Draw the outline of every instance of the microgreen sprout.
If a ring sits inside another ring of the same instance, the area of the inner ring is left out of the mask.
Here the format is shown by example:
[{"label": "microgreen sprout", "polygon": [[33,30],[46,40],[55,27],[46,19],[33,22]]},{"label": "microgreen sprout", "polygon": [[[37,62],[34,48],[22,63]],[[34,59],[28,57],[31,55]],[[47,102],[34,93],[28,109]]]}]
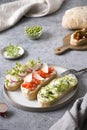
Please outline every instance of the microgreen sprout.
[{"label": "microgreen sprout", "polygon": [[26,34],[32,39],[36,39],[39,38],[41,34],[42,28],[41,26],[30,26],[32,27],[27,27],[25,30]]},{"label": "microgreen sprout", "polygon": [[11,44],[10,45],[6,47],[6,50],[7,56],[15,57],[20,56],[20,52],[19,54],[20,49],[18,45],[15,46]]},{"label": "microgreen sprout", "polygon": [[39,57],[37,61],[33,60],[30,60],[29,63],[30,66],[33,67],[41,62],[40,58]]}]

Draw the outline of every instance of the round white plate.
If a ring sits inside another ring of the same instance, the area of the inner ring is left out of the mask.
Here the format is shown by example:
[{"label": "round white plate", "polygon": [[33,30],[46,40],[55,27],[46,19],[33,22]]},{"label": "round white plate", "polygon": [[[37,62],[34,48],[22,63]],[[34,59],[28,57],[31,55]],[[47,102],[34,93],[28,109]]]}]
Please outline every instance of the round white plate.
[{"label": "round white plate", "polygon": [[24,49],[22,47],[18,46],[18,47],[20,50],[19,51],[19,55],[15,57],[9,56],[7,54],[6,47],[2,49],[1,53],[3,56],[5,58],[10,60],[11,59],[16,59],[21,57],[21,55],[22,57],[24,53]]},{"label": "round white plate", "polygon": [[[33,101],[30,101],[25,98],[22,94],[20,89],[19,89],[16,91],[10,92],[12,91],[7,91],[4,86],[4,94],[7,100],[14,106],[20,109],[31,111],[40,112],[48,111],[52,111],[58,109],[62,107],[68,103],[74,98],[76,93],[78,89],[78,85],[76,88],[77,89],[75,89],[71,92],[65,96],[55,104],[49,107],[43,108],[39,107],[37,100]],[[60,74],[65,71],[68,70],[64,68],[56,65],[54,65],[54,67],[56,70],[58,74]]]}]

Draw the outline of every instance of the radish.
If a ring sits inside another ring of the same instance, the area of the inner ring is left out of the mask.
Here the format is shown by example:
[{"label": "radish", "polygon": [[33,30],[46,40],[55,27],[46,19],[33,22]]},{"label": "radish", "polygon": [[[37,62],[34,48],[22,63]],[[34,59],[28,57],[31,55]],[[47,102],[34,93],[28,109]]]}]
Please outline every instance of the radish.
[{"label": "radish", "polygon": [[29,67],[26,71],[26,72],[31,73],[32,71],[31,67],[30,69]]},{"label": "radish", "polygon": [[9,80],[10,80],[11,76],[9,73],[7,76],[6,74],[6,79]]},{"label": "radish", "polygon": [[45,63],[43,63],[43,65],[41,69],[43,72],[48,73],[48,65]]},{"label": "radish", "polygon": [[5,117],[6,117],[6,113],[8,109],[8,106],[4,103],[0,103],[0,116]]},{"label": "radish", "polygon": [[7,76],[6,74],[6,79],[10,80],[8,81],[11,82],[18,82],[17,78],[15,76],[8,74]]},{"label": "radish", "polygon": [[15,76],[11,75],[10,80],[13,82],[18,82],[18,80]]},{"label": "radish", "polygon": [[41,77],[38,73],[34,72],[33,75],[35,79],[39,80],[43,80],[45,79]]},{"label": "radish", "polygon": [[31,73],[27,75],[24,79],[25,82],[31,82],[32,80],[32,73]]}]

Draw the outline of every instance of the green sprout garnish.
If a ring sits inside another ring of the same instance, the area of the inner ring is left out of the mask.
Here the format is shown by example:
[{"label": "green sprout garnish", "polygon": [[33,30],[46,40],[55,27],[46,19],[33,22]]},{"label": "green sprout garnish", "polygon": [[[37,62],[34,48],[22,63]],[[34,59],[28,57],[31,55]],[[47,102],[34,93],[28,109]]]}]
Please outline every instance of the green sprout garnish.
[{"label": "green sprout garnish", "polygon": [[7,56],[15,57],[20,56],[20,52],[19,54],[20,49],[18,45],[15,46],[11,44],[8,46],[7,46],[5,50],[6,50],[7,54]]},{"label": "green sprout garnish", "polygon": [[39,57],[37,61],[31,60],[30,59],[29,64],[32,68],[33,67],[41,62],[40,58]]},{"label": "green sprout garnish", "polygon": [[7,70],[6,73],[6,74],[17,75],[18,75],[18,71],[14,66],[11,70]]},{"label": "green sprout garnish", "polygon": [[38,58],[37,63],[40,63],[41,61],[39,57]]},{"label": "green sprout garnish", "polygon": [[20,73],[24,73],[26,71],[27,67],[26,63],[25,65],[24,63],[23,65],[17,62],[16,63],[16,67],[15,65],[16,70]]},{"label": "green sprout garnish", "polygon": [[5,83],[8,87],[9,80],[7,79],[5,79]]},{"label": "green sprout garnish", "polygon": [[6,70],[6,74],[10,74],[11,72],[11,70]]},{"label": "green sprout garnish", "polygon": [[27,27],[25,30],[26,33],[31,39],[35,39],[39,38],[40,34],[41,36],[42,27],[40,26],[33,26],[31,27]]},{"label": "green sprout garnish", "polygon": [[[38,63],[39,65],[41,61],[39,57],[37,60],[38,61],[31,60],[29,61],[25,64],[21,64],[17,62],[16,62],[15,66],[11,69],[6,71],[6,75],[9,75],[16,76],[17,79],[20,80],[19,74],[22,74],[28,72],[25,70],[27,70],[29,66],[33,69],[33,67],[38,66]],[[6,82],[8,82],[7,80]]]},{"label": "green sprout garnish", "polygon": [[16,62],[16,64],[15,68],[19,69],[22,65],[20,63]]},{"label": "green sprout garnish", "polygon": [[32,67],[36,64],[34,60],[30,60],[29,63],[30,66]]}]

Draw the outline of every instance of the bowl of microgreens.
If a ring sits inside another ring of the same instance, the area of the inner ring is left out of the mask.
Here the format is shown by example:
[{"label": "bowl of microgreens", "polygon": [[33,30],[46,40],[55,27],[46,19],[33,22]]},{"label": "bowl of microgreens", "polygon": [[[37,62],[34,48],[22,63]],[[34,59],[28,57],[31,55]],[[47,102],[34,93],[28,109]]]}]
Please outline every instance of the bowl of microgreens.
[{"label": "bowl of microgreens", "polygon": [[26,27],[25,30],[26,35],[31,39],[34,39],[32,40],[36,39],[40,38],[40,37],[42,34],[42,26],[33,26],[29,27]]},{"label": "bowl of microgreens", "polygon": [[16,59],[21,57],[21,55],[22,57],[24,53],[24,49],[18,45],[14,45],[10,44],[9,45],[4,48],[3,48],[1,52],[4,57],[4,58],[9,59]]}]

